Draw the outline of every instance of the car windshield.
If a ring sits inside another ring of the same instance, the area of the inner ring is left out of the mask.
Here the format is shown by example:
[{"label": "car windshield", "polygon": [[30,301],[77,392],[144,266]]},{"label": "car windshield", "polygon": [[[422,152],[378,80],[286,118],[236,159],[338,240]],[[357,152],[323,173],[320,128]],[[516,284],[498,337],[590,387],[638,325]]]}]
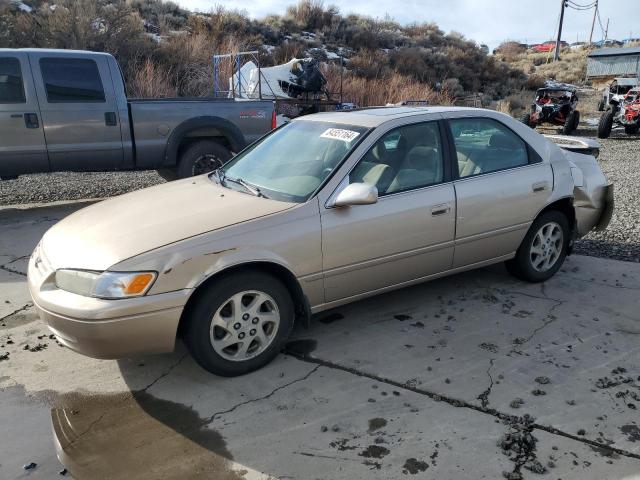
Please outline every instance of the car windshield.
[{"label": "car windshield", "polygon": [[298,120],[284,126],[265,137],[224,165],[217,176],[227,187],[242,190],[277,200],[300,203],[306,201],[332,172],[336,169],[362,138],[367,131],[364,127],[313,121]]}]

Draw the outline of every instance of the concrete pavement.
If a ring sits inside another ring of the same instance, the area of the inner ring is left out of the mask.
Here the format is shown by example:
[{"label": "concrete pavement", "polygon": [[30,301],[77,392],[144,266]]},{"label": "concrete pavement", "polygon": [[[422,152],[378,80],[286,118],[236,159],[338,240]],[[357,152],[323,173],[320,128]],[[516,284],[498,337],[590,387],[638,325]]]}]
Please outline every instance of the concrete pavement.
[{"label": "concrete pavement", "polygon": [[[0,364],[0,478],[53,478],[63,468],[54,455],[57,441],[65,464],[77,478],[355,479],[424,478],[434,479],[559,478],[640,479],[640,265],[580,256],[570,257],[560,273],[546,284],[534,285],[516,281],[500,266],[462,274],[366,300],[318,315],[309,330],[297,328],[287,350],[266,368],[235,380],[215,377],[198,368],[181,345],[170,355],[115,361],[90,360],[57,345],[35,315],[26,290],[24,274],[28,255],[47,228],[79,207],[74,205],[0,211],[0,355],[10,353]],[[38,467],[28,471],[21,468],[32,461]]]}]

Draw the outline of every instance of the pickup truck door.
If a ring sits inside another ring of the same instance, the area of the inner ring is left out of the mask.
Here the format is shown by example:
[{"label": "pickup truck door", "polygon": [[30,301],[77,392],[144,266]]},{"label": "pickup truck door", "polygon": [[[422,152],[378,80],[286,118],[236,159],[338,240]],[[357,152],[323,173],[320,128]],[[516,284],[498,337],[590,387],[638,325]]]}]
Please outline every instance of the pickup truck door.
[{"label": "pickup truck door", "polygon": [[49,171],[49,167],[44,135],[38,105],[38,100],[33,83],[27,54],[23,52],[0,52],[0,177],[8,177],[25,173]]},{"label": "pickup truck door", "polygon": [[32,69],[40,104],[50,164],[53,171],[73,170],[77,171],[106,170],[116,169],[123,166],[123,146],[115,94],[108,63],[107,56],[98,54],[92,55],[81,55],[62,52],[29,53]]}]

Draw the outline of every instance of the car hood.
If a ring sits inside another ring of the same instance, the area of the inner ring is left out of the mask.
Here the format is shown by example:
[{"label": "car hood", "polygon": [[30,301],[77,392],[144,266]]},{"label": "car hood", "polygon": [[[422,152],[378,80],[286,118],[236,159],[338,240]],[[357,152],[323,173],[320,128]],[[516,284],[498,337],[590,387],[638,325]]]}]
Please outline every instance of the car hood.
[{"label": "car hood", "polygon": [[291,208],[294,204],[267,199],[222,187],[204,175],[141,190],[100,202],[76,212],[57,223],[43,237],[42,250],[52,268],[75,268],[102,271],[126,259],[159,247],[204,233],[272,214]]}]

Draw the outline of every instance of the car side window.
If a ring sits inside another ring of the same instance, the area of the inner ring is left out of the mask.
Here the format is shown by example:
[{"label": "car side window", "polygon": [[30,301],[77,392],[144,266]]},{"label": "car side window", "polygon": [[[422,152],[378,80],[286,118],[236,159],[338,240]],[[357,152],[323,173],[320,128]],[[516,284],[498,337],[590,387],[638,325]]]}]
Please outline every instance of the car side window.
[{"label": "car side window", "polygon": [[363,157],[349,175],[349,183],[366,183],[377,187],[379,196],[420,188],[443,182],[443,151],[437,122],[426,122],[400,127],[392,130],[379,139],[375,144]]},{"label": "car side window", "polygon": [[450,119],[449,123],[453,137],[457,158],[458,174],[460,178],[468,177],[526,165],[529,163],[528,149],[525,142],[513,132],[496,120],[485,118],[476,117],[470,118]]},{"label": "car side window", "polygon": [[25,95],[20,64],[18,59],[14,57],[0,57],[0,104],[26,103]]},{"label": "car side window", "polygon": [[68,58],[43,58],[39,61],[47,97],[48,103],[101,103],[105,102],[104,90],[96,62],[90,59]]}]

